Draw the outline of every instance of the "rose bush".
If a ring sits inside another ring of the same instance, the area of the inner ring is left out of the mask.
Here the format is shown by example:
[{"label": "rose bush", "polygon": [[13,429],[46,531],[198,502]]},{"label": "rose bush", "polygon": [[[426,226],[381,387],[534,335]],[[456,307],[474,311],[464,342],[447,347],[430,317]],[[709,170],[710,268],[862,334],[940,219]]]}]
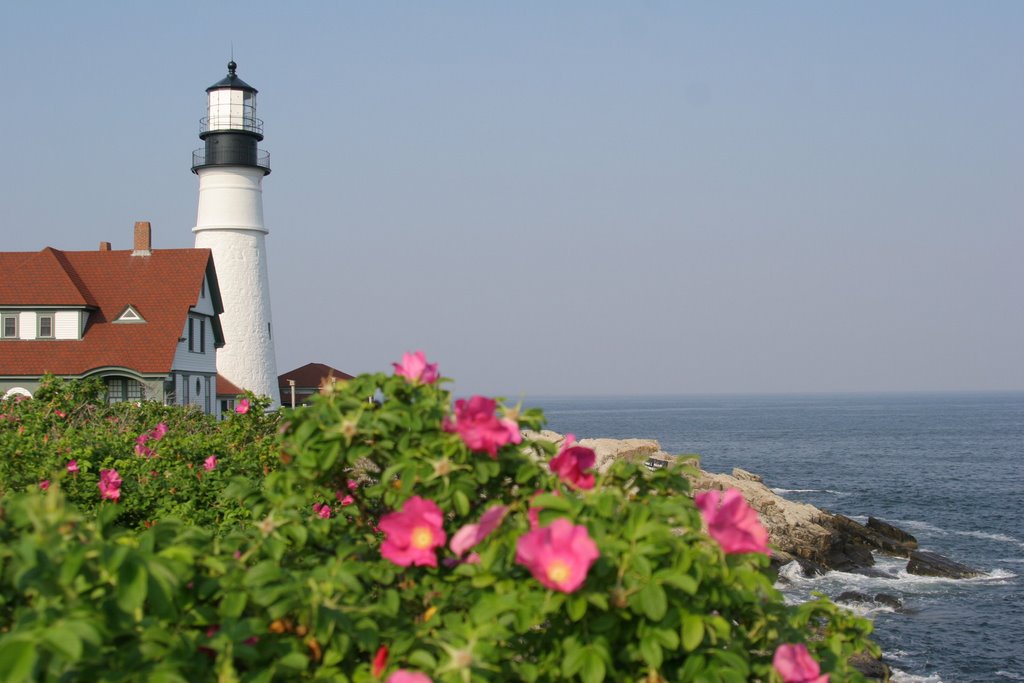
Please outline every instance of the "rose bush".
[{"label": "rose bush", "polygon": [[[238,418],[262,417],[262,409],[230,416],[225,427],[194,436],[195,448],[184,449],[183,425],[196,418],[179,409],[151,408],[145,419],[108,421],[111,435],[96,435],[100,455],[72,439],[72,452],[46,453],[45,443],[30,452],[47,460],[45,467],[29,463],[28,450],[17,455],[30,471],[5,489],[0,516],[0,680],[330,681],[705,681],[862,680],[848,664],[849,655],[871,646],[869,624],[823,599],[791,607],[773,587],[766,554],[747,512],[731,498],[694,505],[683,463],[651,473],[636,463],[619,461],[605,474],[594,474],[588,453],[520,435],[543,426],[542,412],[506,407],[484,396],[453,403],[445,381],[418,356],[399,364],[396,375],[370,374],[325,388],[310,406],[283,413],[279,435],[268,421],[260,434],[230,423]],[[203,475],[232,475],[230,483],[200,498],[214,523],[172,518],[183,503],[145,503],[145,514],[164,510],[153,525],[140,524],[132,500],[153,490],[138,482],[143,467],[179,452]],[[74,416],[80,405],[27,408],[44,414],[24,430],[69,438],[53,421],[55,408]],[[168,427],[151,458],[134,454],[135,440],[163,421]],[[123,481],[118,501],[101,499],[99,469],[117,469]],[[266,463],[268,438],[278,464]],[[216,454],[214,470],[202,465]],[[72,458],[80,471],[66,471]]]}]

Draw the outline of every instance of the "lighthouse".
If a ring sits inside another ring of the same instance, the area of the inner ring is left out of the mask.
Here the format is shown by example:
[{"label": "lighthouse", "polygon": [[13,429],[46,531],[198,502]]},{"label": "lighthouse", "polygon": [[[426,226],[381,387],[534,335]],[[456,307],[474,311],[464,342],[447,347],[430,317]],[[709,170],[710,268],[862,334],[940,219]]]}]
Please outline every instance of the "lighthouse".
[{"label": "lighthouse", "polygon": [[269,154],[257,146],[263,139],[263,121],[256,117],[256,90],[236,75],[236,62],[229,61],[227,76],[207,88],[207,115],[201,119],[200,137],[205,146],[193,152],[192,171],[199,177],[199,195],[194,247],[211,249],[224,310],[220,317],[225,343],[217,352],[217,372],[236,386],[271,398],[273,407],[279,406],[266,245],[267,230],[263,224],[262,181],[270,172]]}]

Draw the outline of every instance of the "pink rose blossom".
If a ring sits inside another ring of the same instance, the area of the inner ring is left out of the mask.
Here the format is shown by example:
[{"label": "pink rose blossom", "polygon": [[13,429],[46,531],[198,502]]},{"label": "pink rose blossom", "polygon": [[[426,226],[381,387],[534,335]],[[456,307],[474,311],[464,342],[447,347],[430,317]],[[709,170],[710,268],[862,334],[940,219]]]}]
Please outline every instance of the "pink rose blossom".
[{"label": "pink rose blossom", "polygon": [[447,538],[442,526],[443,522],[442,512],[433,501],[414,496],[404,503],[401,511],[388,513],[381,518],[378,526],[385,535],[385,539],[381,546],[381,553],[383,557],[400,566],[418,565],[436,567],[437,563],[435,548],[444,545]]},{"label": "pink rose blossom", "polygon": [[217,459],[215,455],[212,455],[204,460],[204,468],[208,471],[214,470],[217,465]]},{"label": "pink rose blossom", "polygon": [[516,562],[528,568],[534,577],[548,588],[567,593],[576,591],[585,581],[589,569],[600,555],[585,526],[574,525],[566,518],[559,518],[546,527],[529,531],[518,539],[516,549]]},{"label": "pink rose blossom", "polygon": [[428,676],[420,672],[413,672],[402,669],[399,669],[391,674],[385,683],[432,683],[432,679]]},{"label": "pink rose blossom", "polygon": [[117,471],[112,469],[109,469],[100,471],[100,479],[98,484],[101,494],[101,498],[118,501],[121,493],[120,488],[122,484],[122,480]]},{"label": "pink rose blossom", "polygon": [[50,481],[45,479],[40,481],[38,485],[41,490],[46,491],[50,486]]},{"label": "pink rose blossom", "polygon": [[250,401],[246,398],[242,398],[238,403],[235,408],[235,412],[239,414],[245,414],[249,411],[250,407]]},{"label": "pink rose blossom", "polygon": [[[355,503],[354,497],[350,495],[345,495],[341,497],[337,497],[339,502],[342,507],[346,507],[351,505]],[[341,493],[340,491],[336,492],[336,496]]]},{"label": "pink rose blossom", "polygon": [[159,423],[154,429],[147,433],[140,434],[136,440],[135,450],[138,455],[142,455],[146,457],[153,457],[154,451],[145,445],[149,440],[158,441],[162,439],[168,432],[168,426],[164,423]]},{"label": "pink rose blossom", "polygon": [[331,509],[328,505],[317,503],[313,505],[313,509],[316,514],[323,519],[328,519],[331,515]]},{"label": "pink rose blossom", "polygon": [[393,363],[395,375],[404,377],[411,383],[433,384],[439,377],[437,363],[428,364],[425,355],[421,350],[416,352],[403,354],[401,363]]},{"label": "pink rose blossom", "polygon": [[450,542],[449,547],[459,558],[467,551],[477,545],[500,525],[508,510],[508,506],[496,505],[488,509],[481,517],[479,523],[465,525],[454,534]]},{"label": "pink rose blossom", "polygon": [[596,459],[595,453],[592,449],[574,445],[575,438],[573,434],[567,434],[559,452],[550,462],[550,469],[559,476],[562,481],[574,488],[588,490],[594,488],[595,480],[593,473],[587,473],[583,471],[593,467]]},{"label": "pink rose blossom", "polygon": [[80,470],[77,464],[77,460],[72,460],[67,463],[66,469],[68,473],[75,474]]},{"label": "pink rose blossom", "polygon": [[812,658],[805,644],[783,644],[778,646],[773,658],[773,666],[781,676],[784,683],[829,683],[829,674],[820,675],[820,665]]},{"label": "pink rose blossom", "polygon": [[722,493],[718,491],[699,492],[694,499],[708,528],[708,532],[720,545],[725,553],[759,553],[770,554],[768,547],[768,533],[760,523],[757,513],[747,504],[739,490],[732,488]]},{"label": "pink rose blossom", "polygon": [[353,480],[348,480],[346,483],[347,488],[351,491],[355,491],[358,487],[358,483]]},{"label": "pink rose blossom", "polygon": [[495,414],[497,403],[492,399],[480,396],[473,396],[468,400],[460,399],[455,402],[455,410],[456,418],[454,422],[449,419],[444,423],[445,431],[458,433],[468,448],[476,452],[487,452],[492,459],[497,459],[497,448],[510,443],[517,444],[522,442],[518,424],[513,420],[506,418],[498,418]]}]

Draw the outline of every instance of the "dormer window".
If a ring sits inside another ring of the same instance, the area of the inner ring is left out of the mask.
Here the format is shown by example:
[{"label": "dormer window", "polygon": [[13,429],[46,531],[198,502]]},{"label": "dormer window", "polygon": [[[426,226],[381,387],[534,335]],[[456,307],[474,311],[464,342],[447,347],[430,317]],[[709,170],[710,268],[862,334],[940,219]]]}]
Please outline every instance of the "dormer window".
[{"label": "dormer window", "polygon": [[146,322],[135,308],[129,304],[114,321],[120,323],[144,323]]},{"label": "dormer window", "polygon": [[38,338],[54,338],[54,317],[51,315],[40,315],[37,317],[38,325]]},{"label": "dormer window", "polygon": [[2,329],[0,329],[3,338],[18,338],[18,314],[3,314],[0,318],[2,318]]}]

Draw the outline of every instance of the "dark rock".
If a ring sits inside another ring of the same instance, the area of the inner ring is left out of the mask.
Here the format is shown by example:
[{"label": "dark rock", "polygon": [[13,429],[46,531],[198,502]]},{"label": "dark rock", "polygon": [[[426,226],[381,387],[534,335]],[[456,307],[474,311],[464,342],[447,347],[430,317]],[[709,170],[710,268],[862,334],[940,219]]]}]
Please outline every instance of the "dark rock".
[{"label": "dark rock", "polygon": [[[872,550],[876,550],[899,557],[909,557],[911,552],[916,548],[916,541],[911,545],[902,541],[882,534],[842,515],[832,513],[829,522],[843,546],[860,545]],[[861,564],[861,566],[869,566],[873,565],[873,561]],[[900,530],[893,528],[896,532]]]},{"label": "dark rock", "polygon": [[886,682],[890,680],[891,674],[891,669],[883,662],[878,658],[874,657],[866,652],[861,652],[851,656],[849,660],[849,664],[863,675],[870,680],[874,680]]},{"label": "dark rock", "polygon": [[836,597],[836,602],[857,603],[869,603],[873,601],[870,596],[864,593],[857,591],[845,591]]},{"label": "dark rock", "polygon": [[871,567],[861,567],[850,570],[850,573],[852,573],[868,577],[889,580],[895,580],[897,577],[887,572]]},{"label": "dark rock", "polygon": [[910,559],[906,569],[908,573],[917,575],[953,578],[970,578],[980,576],[982,572],[944,557],[936,553],[925,551],[913,551],[910,555]]},{"label": "dark rock", "polygon": [[885,593],[879,593],[874,596],[874,602],[883,605],[891,607],[896,610],[902,610],[903,605],[901,600],[897,597],[893,595]]},{"label": "dark rock", "polygon": [[918,549],[918,544],[917,539],[906,531],[873,517],[869,517],[866,526],[869,529],[883,536],[898,542],[912,549]]}]

